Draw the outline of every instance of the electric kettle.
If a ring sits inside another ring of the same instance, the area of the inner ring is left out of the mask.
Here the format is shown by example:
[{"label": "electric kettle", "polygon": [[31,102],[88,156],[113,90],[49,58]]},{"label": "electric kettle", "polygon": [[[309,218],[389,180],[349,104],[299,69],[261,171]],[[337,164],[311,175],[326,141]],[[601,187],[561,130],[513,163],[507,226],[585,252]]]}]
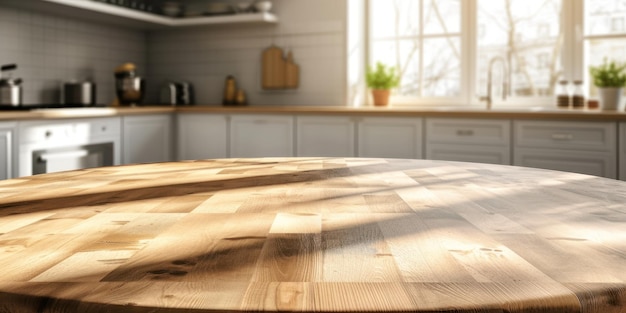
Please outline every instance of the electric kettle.
[{"label": "electric kettle", "polygon": [[0,67],[1,72],[0,77],[0,105],[18,106],[22,104],[22,79],[18,78],[14,79],[10,77],[4,77],[6,72],[8,72],[17,69],[17,64],[8,64]]}]

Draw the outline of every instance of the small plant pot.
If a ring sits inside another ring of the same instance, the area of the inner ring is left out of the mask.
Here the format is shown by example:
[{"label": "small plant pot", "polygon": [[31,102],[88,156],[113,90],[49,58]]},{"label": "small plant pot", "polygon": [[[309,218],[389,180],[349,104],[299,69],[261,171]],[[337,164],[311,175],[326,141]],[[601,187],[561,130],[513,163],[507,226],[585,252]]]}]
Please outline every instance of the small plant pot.
[{"label": "small plant pot", "polygon": [[372,89],[372,94],[375,106],[389,106],[390,90],[380,89],[374,89],[373,91]]},{"label": "small plant pot", "polygon": [[600,105],[601,109],[606,110],[616,110],[621,109],[622,96],[623,88],[619,87],[606,87],[604,88],[598,88],[598,92]]}]

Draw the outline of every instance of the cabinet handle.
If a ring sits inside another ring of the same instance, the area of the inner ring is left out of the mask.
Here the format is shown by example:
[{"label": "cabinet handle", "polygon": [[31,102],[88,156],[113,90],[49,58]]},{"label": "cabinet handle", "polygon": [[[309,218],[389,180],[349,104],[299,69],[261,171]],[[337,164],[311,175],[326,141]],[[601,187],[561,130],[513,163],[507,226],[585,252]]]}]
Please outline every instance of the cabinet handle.
[{"label": "cabinet handle", "polygon": [[575,137],[571,134],[552,134],[551,138],[554,140],[564,141],[568,141],[573,139]]},{"label": "cabinet handle", "polygon": [[45,135],[46,138],[48,138],[52,136],[52,131],[48,131],[50,130],[46,131],[44,135]]},{"label": "cabinet handle", "polygon": [[472,130],[457,130],[456,133],[459,136],[472,136],[474,135],[474,131]]}]

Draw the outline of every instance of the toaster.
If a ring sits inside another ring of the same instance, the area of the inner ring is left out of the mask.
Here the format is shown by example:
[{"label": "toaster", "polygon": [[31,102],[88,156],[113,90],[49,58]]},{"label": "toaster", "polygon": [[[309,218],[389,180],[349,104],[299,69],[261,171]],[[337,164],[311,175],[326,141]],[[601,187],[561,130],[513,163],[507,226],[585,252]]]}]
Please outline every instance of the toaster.
[{"label": "toaster", "polygon": [[162,87],[160,96],[162,104],[175,106],[190,105],[195,104],[195,100],[193,86],[191,83],[183,81],[184,82],[171,82],[167,83]]}]

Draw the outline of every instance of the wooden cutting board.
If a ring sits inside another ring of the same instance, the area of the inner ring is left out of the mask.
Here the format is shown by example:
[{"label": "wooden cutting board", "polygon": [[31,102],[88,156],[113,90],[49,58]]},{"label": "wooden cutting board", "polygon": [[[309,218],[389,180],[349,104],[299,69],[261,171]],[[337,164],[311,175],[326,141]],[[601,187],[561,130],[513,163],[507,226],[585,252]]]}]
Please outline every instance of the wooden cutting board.
[{"label": "wooden cutting board", "polygon": [[299,86],[299,67],[296,63],[295,65],[292,51],[289,51],[287,55],[286,65],[285,72],[285,88],[290,89],[297,89]]},{"label": "wooden cutting board", "polygon": [[273,45],[265,50],[262,55],[262,88],[269,90],[295,89],[299,87],[299,66],[294,63],[293,53],[290,51],[285,58],[283,49]]},{"label": "wooden cutting board", "polygon": [[284,53],[282,49],[273,45],[266,49],[262,54],[262,85],[263,89],[284,89],[286,84],[286,62],[284,58]]}]

